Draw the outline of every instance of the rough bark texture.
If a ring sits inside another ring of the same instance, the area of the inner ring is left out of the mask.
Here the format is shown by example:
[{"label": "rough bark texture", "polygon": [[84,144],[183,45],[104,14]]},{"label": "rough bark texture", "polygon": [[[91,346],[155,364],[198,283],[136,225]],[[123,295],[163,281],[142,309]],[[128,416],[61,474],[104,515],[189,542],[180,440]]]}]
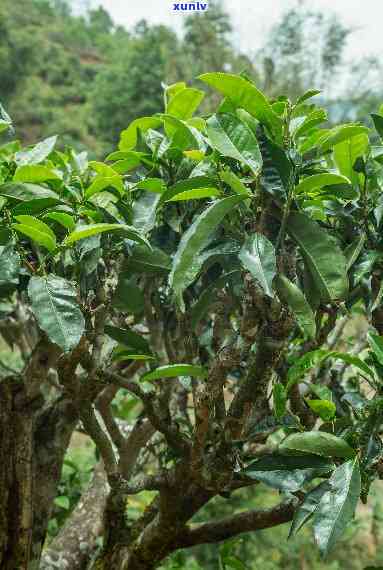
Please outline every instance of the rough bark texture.
[{"label": "rough bark texture", "polygon": [[0,568],[7,570],[38,568],[38,562],[52,506],[61,472],[63,458],[76,422],[76,416],[67,409],[67,403],[59,402],[39,417],[38,399],[31,402],[26,392],[25,385],[13,377],[3,380],[0,384]]},{"label": "rough bark texture", "polygon": [[93,478],[87,490],[80,500],[68,522],[57,536],[43,553],[40,570],[53,570],[59,568],[63,570],[85,570],[97,546],[97,539],[101,534],[103,527],[103,514],[106,503],[108,488],[105,472],[101,463],[95,469]]},{"label": "rough bark texture", "polygon": [[0,424],[1,434],[0,459],[0,567],[5,570],[14,570],[18,568],[29,568],[32,539],[33,511],[32,501],[33,491],[33,410],[24,406],[25,400],[25,393],[24,386],[11,379],[6,379],[0,385]]}]

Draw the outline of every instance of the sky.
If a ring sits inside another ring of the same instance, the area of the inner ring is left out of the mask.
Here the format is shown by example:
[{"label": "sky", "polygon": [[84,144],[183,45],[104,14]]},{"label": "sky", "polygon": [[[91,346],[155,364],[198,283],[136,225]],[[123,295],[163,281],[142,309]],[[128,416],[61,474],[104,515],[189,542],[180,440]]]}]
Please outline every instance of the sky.
[{"label": "sky", "polygon": [[[383,53],[383,35],[382,31],[383,13],[383,0],[306,0],[306,5],[313,9],[319,9],[327,14],[336,13],[344,23],[355,30],[350,38],[346,52],[348,59],[358,58],[362,56]],[[289,7],[296,5],[299,0],[222,0],[226,10],[231,16],[234,28],[233,43],[237,49],[250,55],[262,45],[264,39],[271,27]],[[116,23],[130,28],[138,21],[144,18],[151,23],[163,23],[169,25],[180,33],[182,29],[182,21],[186,16],[182,13],[172,11],[173,0],[78,0],[93,7],[100,4],[109,12]]]}]

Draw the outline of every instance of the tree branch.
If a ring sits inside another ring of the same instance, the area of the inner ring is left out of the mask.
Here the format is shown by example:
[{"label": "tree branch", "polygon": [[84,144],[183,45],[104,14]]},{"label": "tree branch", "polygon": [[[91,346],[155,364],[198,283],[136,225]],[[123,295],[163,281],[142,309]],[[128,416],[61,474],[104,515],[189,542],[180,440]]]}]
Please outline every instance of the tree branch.
[{"label": "tree branch", "polygon": [[95,469],[92,481],[64,526],[60,532],[43,552],[41,561],[40,570],[50,570],[55,567],[64,570],[85,570],[91,556],[96,548],[96,539],[101,534],[103,526],[103,514],[106,503],[108,488],[106,476],[102,463],[98,463]]},{"label": "tree branch", "polygon": [[293,517],[297,502],[295,499],[280,503],[275,507],[265,510],[251,510],[243,513],[239,513],[215,522],[211,522],[188,527],[176,540],[172,547],[175,549],[192,547],[199,544],[216,543],[233,537],[243,533],[255,531],[276,526],[290,521]]}]

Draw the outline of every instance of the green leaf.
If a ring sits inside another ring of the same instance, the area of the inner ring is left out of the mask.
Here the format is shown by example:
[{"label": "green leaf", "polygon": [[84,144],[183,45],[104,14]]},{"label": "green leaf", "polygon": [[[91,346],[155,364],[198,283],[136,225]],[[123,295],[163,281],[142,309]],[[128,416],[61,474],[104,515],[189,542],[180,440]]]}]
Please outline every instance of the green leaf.
[{"label": "green leaf", "polygon": [[[192,196],[193,192],[198,196],[198,191],[201,195],[200,197],[218,196],[220,192],[216,186],[216,182],[210,178],[203,176],[197,176],[184,180],[182,180],[171,186],[162,194],[160,203],[188,199],[187,196]],[[206,193],[206,196],[202,195]]]},{"label": "green leaf", "polygon": [[353,458],[357,452],[348,445],[346,441],[332,434],[321,431],[310,431],[312,432],[297,433],[289,435],[279,446],[279,450],[282,452],[301,452],[315,454],[326,457]]},{"label": "green leaf", "polygon": [[295,512],[293,521],[290,530],[289,534],[289,538],[297,534],[297,533],[308,520],[311,519],[314,513],[318,506],[320,501],[323,496],[330,488],[329,481],[325,481],[321,483],[311,491],[307,493],[302,504],[301,504],[296,512]]},{"label": "green leaf", "polygon": [[28,292],[33,312],[41,329],[46,332],[50,340],[62,348],[64,352],[69,352],[78,345],[84,331],[85,325],[84,318],[77,302],[77,292],[70,282],[56,275],[51,274],[46,277],[33,276],[29,281]]},{"label": "green leaf", "polygon": [[316,332],[316,325],[314,313],[302,292],[298,287],[282,274],[279,274],[274,280],[274,285],[281,300],[287,304],[291,310],[303,332],[310,338],[315,338]]},{"label": "green leaf", "polygon": [[347,525],[353,518],[360,494],[361,488],[361,481],[358,461],[356,458],[352,461],[346,462],[338,467],[333,473],[329,481],[330,489],[324,493],[317,508],[314,513],[313,525],[315,537],[322,555],[326,555],[332,548],[343,533]]},{"label": "green leaf", "polygon": [[354,366],[373,379],[374,379],[374,372],[364,361],[357,357],[353,355],[335,351],[333,351],[328,353],[325,357],[325,359],[329,358],[333,358],[341,360],[346,363]]},{"label": "green leaf", "polygon": [[375,334],[369,333],[367,338],[370,346],[380,364],[383,366],[383,337]]},{"label": "green leaf", "polygon": [[353,265],[358,258],[363,248],[364,244],[366,240],[366,236],[363,232],[357,239],[346,248],[344,252],[347,262],[347,270],[349,270]]},{"label": "green leaf", "polygon": [[314,192],[317,190],[326,186],[342,184],[350,185],[350,180],[344,176],[338,174],[326,173],[318,174],[306,177],[295,187],[295,194],[309,194]]},{"label": "green leaf", "polygon": [[127,151],[131,150],[136,147],[137,141],[137,133],[138,129],[144,133],[150,129],[156,129],[162,125],[161,119],[154,117],[143,117],[136,119],[130,124],[128,128],[122,131],[120,136],[119,149],[122,151]]},{"label": "green leaf", "polygon": [[44,166],[38,165],[27,165],[23,166],[19,166],[16,171],[13,177],[13,182],[24,182],[37,183],[51,181],[60,180],[60,178],[55,172],[48,168]]},{"label": "green leaf", "polygon": [[140,380],[145,381],[150,381],[165,378],[171,378],[181,376],[190,376],[197,377],[206,378],[208,374],[207,370],[202,366],[186,364],[175,364],[173,365],[169,365],[161,366],[152,371],[145,374],[141,376]]},{"label": "green leaf", "polygon": [[144,307],[144,296],[135,279],[132,275],[131,271],[124,271],[119,274],[118,283],[112,302],[113,306],[125,312],[134,314],[138,314],[142,312]]},{"label": "green leaf", "polygon": [[239,272],[235,270],[230,272],[223,275],[214,281],[209,287],[205,288],[199,296],[197,301],[194,303],[190,309],[191,323],[192,328],[195,328],[198,323],[204,316],[208,310],[210,305],[212,304],[217,297],[217,291],[225,286],[229,282],[230,284],[230,277],[235,274],[238,274]]},{"label": "green leaf", "polygon": [[50,200],[47,207],[60,203],[61,199],[55,192],[50,189],[35,184],[25,183],[7,183],[0,186],[0,195],[19,202],[29,202],[35,199],[45,199]]},{"label": "green leaf", "polygon": [[100,174],[96,175],[91,184],[85,191],[85,198],[89,199],[91,197],[95,194],[102,192],[105,189],[109,187],[115,188],[120,194],[124,194],[124,188],[122,176],[116,172],[110,176],[104,176]]},{"label": "green leaf", "polygon": [[164,252],[161,249],[154,247],[150,251],[145,247],[136,245],[133,249],[128,261],[129,272],[144,273],[168,273],[171,269],[171,258]]},{"label": "green leaf", "polygon": [[190,284],[190,274],[191,272],[193,281],[195,273],[193,266],[193,260],[208,244],[211,235],[229,212],[243,200],[247,196],[229,196],[213,203],[203,212],[196,218],[189,228],[183,235],[173,260],[172,269],[169,278],[169,284],[173,291],[181,307],[184,308],[182,297],[183,290]]},{"label": "green leaf", "polygon": [[193,88],[184,88],[176,93],[170,100],[166,108],[166,113],[179,119],[186,120],[192,117],[192,116],[202,101],[205,95],[203,91]]},{"label": "green leaf", "polygon": [[56,211],[52,211],[54,212],[49,212],[43,216],[45,220],[46,219],[50,219],[55,221],[65,228],[69,230],[73,230],[75,227],[75,222],[73,216],[70,215],[64,212]]},{"label": "green leaf", "polygon": [[303,136],[312,131],[312,129],[321,123],[327,120],[327,112],[323,109],[315,109],[304,118],[299,117],[298,123],[293,132],[293,137],[296,139]]},{"label": "green leaf", "polygon": [[383,116],[381,115],[375,114],[371,114],[371,116],[373,120],[375,128],[381,139],[383,140]]},{"label": "green leaf", "polygon": [[0,134],[12,128],[12,123],[4,120],[0,119]]},{"label": "green leaf", "polygon": [[236,194],[249,196],[250,192],[242,182],[239,177],[230,170],[226,169],[227,170],[221,170],[219,174],[221,180],[230,186],[230,187]]},{"label": "green leaf", "polygon": [[170,85],[166,87],[165,91],[165,95],[168,102],[179,92],[183,90],[187,87],[185,82],[181,81]]},{"label": "green leaf", "polygon": [[151,351],[147,340],[135,332],[127,328],[123,329],[109,325],[105,325],[105,333],[113,339],[128,348],[135,349],[139,353],[150,354]]},{"label": "green leaf", "polygon": [[235,115],[227,114],[218,114],[210,117],[207,122],[207,133],[212,147],[226,157],[230,157],[248,166],[256,176],[262,167],[262,159],[257,140],[250,128],[241,121]]},{"label": "green leaf", "polygon": [[358,185],[359,174],[354,171],[354,167],[355,161],[366,153],[369,143],[368,136],[364,133],[350,138],[334,146],[334,159],[340,173],[348,178],[353,184]]},{"label": "green leaf", "polygon": [[302,252],[307,268],[310,272],[324,302],[343,299],[346,295],[348,290],[348,280],[347,275],[346,260],[335,239],[315,222],[303,214],[298,212],[291,212],[288,218],[287,229],[291,236],[298,244]]},{"label": "green leaf", "polygon": [[336,405],[331,401],[323,399],[313,400],[315,399],[307,399],[307,403],[312,410],[324,421],[329,421],[333,419],[336,413]]},{"label": "green leaf", "polygon": [[320,140],[319,151],[323,153],[329,150],[338,144],[342,142],[358,135],[363,134],[367,135],[369,133],[369,129],[364,126],[356,124],[344,124],[346,125],[337,126],[333,128],[329,131],[324,139]]},{"label": "green leaf", "polygon": [[333,358],[341,360],[346,363],[354,366],[372,378],[374,378],[374,372],[366,363],[356,356],[335,351],[330,351],[322,349],[312,351],[305,354],[296,362],[290,368],[288,372],[288,377],[287,390],[289,391],[293,385],[297,383],[305,374],[311,368],[318,365],[325,360],[329,358]]},{"label": "green leaf", "polygon": [[18,222],[22,224],[29,225],[37,229],[42,232],[48,233],[54,242],[56,238],[54,233],[49,226],[40,220],[32,216],[26,215],[18,215],[14,217]]},{"label": "green leaf", "polygon": [[158,115],[164,122],[165,131],[171,142],[170,148],[176,149],[183,151],[193,149],[199,149],[199,141],[201,137],[198,131],[179,119],[167,114]]},{"label": "green leaf", "polygon": [[289,368],[288,372],[288,376],[287,391],[289,391],[293,385],[300,381],[307,371],[316,366],[328,355],[329,351],[322,349],[311,351],[305,354],[301,357]]},{"label": "green leaf", "polygon": [[319,90],[313,89],[305,92],[303,95],[298,98],[295,104],[296,106],[299,105],[309,99],[321,93],[321,91]]},{"label": "green leaf", "polygon": [[258,139],[261,151],[263,161],[263,165],[261,181],[262,186],[274,197],[279,204],[283,204],[286,200],[287,194],[290,190],[292,174],[292,164],[285,152],[281,147],[270,140],[262,130],[259,130]]},{"label": "green leaf", "polygon": [[0,296],[4,296],[10,294],[15,289],[18,284],[18,277],[20,269],[20,257],[13,244],[11,243],[0,247]]},{"label": "green leaf", "polygon": [[17,231],[27,236],[40,245],[53,252],[56,248],[56,238],[54,233],[48,225],[38,219],[28,215],[17,215],[16,220],[21,223],[11,225]]},{"label": "green leaf", "polygon": [[68,497],[66,496],[59,496],[54,499],[54,504],[59,507],[65,510],[69,510],[70,508],[70,501]]},{"label": "green leaf", "polygon": [[370,250],[362,253],[359,260],[354,267],[353,276],[353,280],[354,286],[361,282],[364,277],[371,274],[373,268],[376,262],[382,258],[382,252],[375,250]]},{"label": "green leaf", "polygon": [[248,477],[262,482],[272,487],[285,492],[295,492],[301,488],[304,484],[316,477],[325,475],[334,468],[333,463],[329,460],[311,455],[290,457],[279,454],[273,454],[262,457],[245,468],[242,473]]},{"label": "green leaf", "polygon": [[156,193],[145,193],[138,198],[133,204],[132,219],[133,226],[142,233],[146,234],[154,228],[156,220],[157,210],[161,196]]},{"label": "green leaf", "polygon": [[287,397],[287,393],[284,385],[280,383],[275,383],[273,387],[273,397],[274,413],[277,418],[283,417],[286,412]]},{"label": "green leaf", "polygon": [[15,161],[19,166],[28,165],[35,165],[40,163],[44,161],[49,155],[52,152],[57,141],[57,136],[54,136],[47,138],[34,146],[31,150],[24,150],[20,151],[15,154]]},{"label": "green leaf", "polygon": [[281,138],[282,125],[282,121],[278,115],[274,112],[270,104],[263,93],[257,89],[254,85],[240,76],[218,72],[216,73],[207,73],[199,76],[199,79],[221,92],[225,96],[230,98],[237,106],[242,108],[258,119],[261,123],[265,124],[276,137]]},{"label": "green leaf", "polygon": [[269,297],[273,297],[274,293],[272,287],[272,283],[277,271],[275,252],[273,244],[262,234],[253,234],[247,238],[239,254],[239,258],[243,266],[248,270],[261,286],[264,291]]},{"label": "green leaf", "polygon": [[146,190],[152,192],[161,194],[167,189],[163,180],[159,178],[145,178],[147,179],[141,181],[137,184],[135,188],[138,189]]},{"label": "green leaf", "polygon": [[117,174],[121,175],[126,173],[138,167],[141,163],[150,162],[150,155],[145,155],[144,153],[140,153],[132,151],[125,153],[125,158],[117,161],[113,163],[113,168]]},{"label": "green leaf", "polygon": [[100,234],[105,232],[122,231],[125,233],[127,238],[145,245],[150,248],[150,245],[144,237],[140,235],[134,227],[122,224],[98,223],[100,224],[93,224],[81,226],[69,234],[62,244],[68,246],[78,241],[91,236]]},{"label": "green leaf", "polygon": [[136,353],[130,348],[128,349],[124,346],[117,346],[113,351],[112,356],[112,361],[117,362],[128,360],[132,360],[147,361],[155,360],[155,357],[149,354]]},{"label": "green leaf", "polygon": [[324,468],[330,471],[334,466],[334,464],[326,458],[320,456],[315,454],[304,454],[288,455],[275,452],[276,453],[266,454],[252,462],[243,470],[244,473],[260,471],[272,471],[276,470],[281,471],[289,471],[299,469]]},{"label": "green leaf", "polygon": [[221,191],[212,188],[208,189],[199,188],[197,189],[186,191],[179,193],[165,202],[172,202],[192,200],[196,200],[208,198],[215,198],[221,196]]}]

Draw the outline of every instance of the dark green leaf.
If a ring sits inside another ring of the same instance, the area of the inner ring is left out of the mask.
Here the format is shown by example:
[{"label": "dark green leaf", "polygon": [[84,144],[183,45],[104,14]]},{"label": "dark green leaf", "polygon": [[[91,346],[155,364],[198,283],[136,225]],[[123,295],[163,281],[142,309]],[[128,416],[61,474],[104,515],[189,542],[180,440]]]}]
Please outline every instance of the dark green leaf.
[{"label": "dark green leaf", "polygon": [[333,300],[337,300],[342,299],[346,296],[348,288],[348,282],[346,264],[346,260],[335,239],[315,222],[302,213],[292,212],[289,216],[287,226],[288,231],[293,239],[297,242],[301,250],[307,266],[321,295],[323,301],[327,302]]},{"label": "dark green leaf", "polygon": [[135,332],[127,328],[123,329],[114,326],[108,325],[105,328],[105,333],[110,337],[126,347],[134,349],[139,353],[150,354],[150,348],[147,340]]},{"label": "dark green leaf", "polygon": [[332,434],[320,431],[313,431],[311,432],[297,433],[289,435],[280,445],[279,448],[281,452],[301,452],[321,455],[324,457],[334,457],[351,458],[355,456],[356,452],[348,445],[346,441]]},{"label": "dark green leaf", "polygon": [[190,283],[190,271],[194,280],[195,272],[193,266],[193,262],[195,258],[207,245],[211,235],[228,213],[247,196],[236,196],[230,196],[221,200],[216,201],[197,217],[188,230],[184,233],[173,261],[172,270],[169,279],[169,285],[172,288],[180,306],[183,307],[183,303],[182,294],[184,290]]},{"label": "dark green leaf", "polygon": [[130,271],[120,273],[116,290],[112,302],[114,307],[118,308],[123,311],[134,314],[140,313],[143,309],[144,305],[144,295],[142,291],[138,286]]},{"label": "dark green leaf", "polygon": [[145,193],[134,202],[133,209],[133,226],[141,232],[145,234],[151,231],[155,225],[157,209],[161,196],[155,193]]},{"label": "dark green leaf", "polygon": [[361,481],[358,460],[354,459],[339,466],[332,475],[329,481],[330,489],[324,493],[316,510],[315,509],[313,524],[315,537],[322,555],[326,555],[332,548],[343,533],[346,527],[354,516],[355,510],[359,499],[361,488]]},{"label": "dark green leaf", "polygon": [[128,260],[129,271],[139,273],[166,273],[170,271],[171,267],[171,258],[164,252],[161,249],[154,247],[150,250],[146,247],[137,245],[133,248],[132,253]]},{"label": "dark green leaf", "polygon": [[33,312],[41,329],[46,332],[50,340],[62,348],[64,352],[68,352],[78,345],[84,331],[85,323],[84,318],[77,302],[77,294],[71,283],[61,277],[51,274],[46,277],[33,276],[30,280],[28,288],[28,293],[31,303]]},{"label": "dark green leaf", "polygon": [[61,199],[55,192],[49,189],[35,184],[25,183],[11,183],[13,182],[0,185],[0,195],[4,196],[12,200],[26,202],[37,199],[49,199],[48,206],[60,203]]},{"label": "dark green leaf", "polygon": [[287,393],[284,385],[280,383],[275,383],[273,387],[273,395],[274,413],[277,418],[281,418],[285,414],[286,410],[287,397]]},{"label": "dark green leaf", "polygon": [[371,116],[373,120],[375,128],[381,139],[383,139],[383,116],[381,115],[375,114],[371,114]]},{"label": "dark green leaf", "polygon": [[313,515],[318,506],[320,501],[322,497],[330,488],[329,481],[325,481],[321,483],[311,491],[307,493],[303,502],[299,507],[296,512],[291,526],[289,534],[289,538],[295,535],[302,527]]},{"label": "dark green leaf", "polygon": [[244,266],[252,275],[257,281],[268,296],[273,297],[274,293],[272,287],[272,283],[277,271],[275,252],[273,244],[262,234],[253,234],[247,238],[239,254],[239,258]]},{"label": "dark green leaf", "polygon": [[282,274],[275,276],[274,284],[279,297],[288,305],[302,330],[309,338],[315,338],[316,332],[316,328],[315,317],[313,312],[302,292],[299,288]]},{"label": "dark green leaf", "polygon": [[204,367],[196,365],[184,364],[176,364],[172,365],[167,365],[156,368],[156,369],[141,376],[140,380],[145,381],[150,381],[163,378],[171,378],[181,376],[191,376],[205,378],[207,377],[207,371]]},{"label": "dark green leaf", "polygon": [[0,247],[0,295],[3,296],[10,294],[15,289],[18,284],[18,277],[20,269],[20,257],[13,244],[8,244]]},{"label": "dark green leaf", "polygon": [[289,462],[286,455],[284,463],[282,456],[277,455],[275,456],[266,456],[248,466],[242,473],[248,477],[262,482],[272,487],[285,492],[295,492],[301,488],[304,484],[316,477],[325,475],[334,468],[332,462],[318,458],[322,460],[318,462],[311,456],[302,459],[296,456]]},{"label": "dark green leaf", "polygon": [[371,348],[380,364],[383,365],[383,337],[375,334],[369,333],[368,337],[368,341]]}]

